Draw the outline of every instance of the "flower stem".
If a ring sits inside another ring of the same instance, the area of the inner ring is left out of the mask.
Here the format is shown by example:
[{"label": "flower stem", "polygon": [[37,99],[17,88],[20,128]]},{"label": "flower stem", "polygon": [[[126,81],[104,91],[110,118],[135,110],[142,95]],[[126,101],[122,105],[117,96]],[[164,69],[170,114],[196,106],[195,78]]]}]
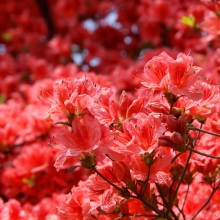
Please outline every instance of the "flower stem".
[{"label": "flower stem", "polygon": [[93,168],[94,172],[95,172],[103,179],[115,188],[121,192],[122,192],[122,189],[113,183],[104,176],[95,168]]},{"label": "flower stem", "polygon": [[[168,211],[169,213],[172,208],[173,203],[176,197],[180,186],[186,173],[187,168],[192,154],[193,152],[194,151],[190,151],[187,158],[184,169],[179,181],[174,193],[174,194],[169,203]],[[201,131],[199,128],[199,131],[197,135],[193,144],[191,142],[192,148],[190,149],[193,149],[196,144],[197,141]],[[200,127],[201,129],[202,125],[202,123]]]},{"label": "flower stem", "polygon": [[[159,184],[155,182],[155,184],[159,193],[162,200],[166,208],[168,209],[169,205],[167,201],[166,202],[166,198],[163,196],[163,192],[162,192]],[[178,220],[178,218],[172,209],[170,209],[170,213],[171,213],[175,220]],[[167,214],[169,215],[169,211]]]},{"label": "flower stem", "polygon": [[132,195],[129,197],[140,200],[142,202],[153,211],[159,215],[159,217],[162,217],[168,220],[172,220],[172,219],[160,210],[156,208],[141,197],[140,196],[136,196]]},{"label": "flower stem", "polygon": [[183,212],[184,208],[187,198],[189,190],[190,185],[188,183],[186,193],[184,199],[184,201],[182,207],[182,212],[185,213]]},{"label": "flower stem", "polygon": [[141,186],[140,195],[143,193],[144,194],[146,190],[147,184],[149,180],[150,174],[150,166],[148,166],[148,172],[146,180],[145,179],[144,185],[142,188]]},{"label": "flower stem", "polygon": [[186,172],[189,162],[190,159],[192,154],[192,151],[190,151],[188,155],[186,163],[182,174],[179,181],[174,193],[172,198],[171,199],[169,203],[168,210],[168,212],[170,212],[174,201],[176,197],[180,186],[182,182]]},{"label": "flower stem", "polygon": [[[162,212],[158,209],[154,207],[154,206],[150,204],[141,197],[139,196],[135,196],[130,194],[129,197],[140,200],[141,201],[147,206],[160,216],[165,218],[169,220],[173,220],[167,216]],[[123,194],[124,193],[122,189],[113,183],[104,176],[95,168],[93,168],[94,172],[95,172],[103,179],[119,191]]]}]

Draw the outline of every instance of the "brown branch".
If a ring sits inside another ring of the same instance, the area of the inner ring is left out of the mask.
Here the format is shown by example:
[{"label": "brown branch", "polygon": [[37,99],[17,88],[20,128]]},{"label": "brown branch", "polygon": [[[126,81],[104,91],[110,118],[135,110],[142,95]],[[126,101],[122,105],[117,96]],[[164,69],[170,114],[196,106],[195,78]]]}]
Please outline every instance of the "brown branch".
[{"label": "brown branch", "polygon": [[56,33],[56,31],[53,21],[50,10],[47,0],[36,0],[36,2],[39,7],[41,14],[43,17],[47,25],[49,33],[48,38],[49,39],[51,39]]}]

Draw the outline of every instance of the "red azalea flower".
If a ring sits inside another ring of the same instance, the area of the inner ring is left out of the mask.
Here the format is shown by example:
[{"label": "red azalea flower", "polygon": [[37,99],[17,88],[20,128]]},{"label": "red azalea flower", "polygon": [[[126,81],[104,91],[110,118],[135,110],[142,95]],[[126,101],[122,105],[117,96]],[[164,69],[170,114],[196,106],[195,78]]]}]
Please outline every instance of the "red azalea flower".
[{"label": "red azalea flower", "polygon": [[170,147],[179,151],[182,152],[186,151],[186,145],[188,141],[187,129],[186,124],[187,126],[187,121],[184,115],[180,116],[178,119],[176,118],[172,115],[168,115],[166,123],[167,126],[167,130],[163,136],[162,134],[159,138],[158,143],[159,146]]},{"label": "red azalea flower", "polygon": [[[86,114],[84,115],[75,117],[72,123],[72,127],[70,129],[66,127],[61,131],[59,130],[55,136],[55,140],[59,142],[58,143],[54,143],[54,146],[62,151],[55,164],[55,168],[59,169],[68,157],[75,157],[80,155],[84,153],[88,153],[96,150],[99,146],[100,139],[101,139],[104,134],[104,131],[99,123],[97,119],[90,115]],[[104,151],[100,150],[101,155],[102,153],[104,154],[105,150],[103,149]]]}]

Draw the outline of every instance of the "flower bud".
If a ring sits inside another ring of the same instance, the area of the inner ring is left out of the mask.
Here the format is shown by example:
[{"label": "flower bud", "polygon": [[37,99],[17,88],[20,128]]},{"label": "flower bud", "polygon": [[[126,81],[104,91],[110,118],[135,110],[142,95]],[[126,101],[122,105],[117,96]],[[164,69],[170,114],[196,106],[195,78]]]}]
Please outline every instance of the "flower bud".
[{"label": "flower bud", "polygon": [[165,97],[167,100],[169,104],[173,105],[173,104],[180,98],[176,96],[170,91],[165,93],[164,92]]},{"label": "flower bud", "polygon": [[134,181],[132,181],[134,180],[130,181],[126,184],[127,188],[134,192],[138,191],[137,190],[137,187]]},{"label": "flower bud", "polygon": [[194,177],[193,176],[195,172],[186,172],[186,173],[183,179],[183,183],[184,183],[188,185],[190,185],[193,181]]},{"label": "flower bud", "polygon": [[173,115],[177,118],[184,114],[185,112],[185,108],[184,107],[176,108],[178,107],[173,107],[172,110],[172,115]]},{"label": "flower bud", "polygon": [[179,165],[177,165],[173,167],[170,169],[170,172],[174,181],[178,180],[179,178],[182,174],[183,170],[183,166]]},{"label": "flower bud", "polygon": [[211,172],[206,175],[204,175],[203,179],[205,183],[209,184],[210,186],[215,180],[215,178]]},{"label": "flower bud", "polygon": [[92,154],[91,153],[85,156],[82,156],[80,159],[82,167],[89,169],[94,169],[96,165],[96,157]]},{"label": "flower bud", "polygon": [[157,159],[153,159],[155,155],[155,151],[154,151],[150,153],[146,152],[145,153],[140,155],[142,158],[144,162],[147,166],[150,166],[154,164],[156,160]]},{"label": "flower bud", "polygon": [[129,191],[126,187],[121,187],[121,190],[119,191],[119,195],[125,198],[125,199],[129,199],[131,195]]},{"label": "flower bud", "polygon": [[195,119],[202,124],[204,124],[206,121],[207,119],[208,118],[202,115],[195,115],[194,118]]}]

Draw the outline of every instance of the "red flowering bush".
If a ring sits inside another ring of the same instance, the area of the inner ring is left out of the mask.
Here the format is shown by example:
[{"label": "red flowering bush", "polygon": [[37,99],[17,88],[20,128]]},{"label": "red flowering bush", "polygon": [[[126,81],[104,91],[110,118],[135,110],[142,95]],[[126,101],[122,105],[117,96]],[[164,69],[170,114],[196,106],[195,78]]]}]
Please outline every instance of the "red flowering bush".
[{"label": "red flowering bush", "polygon": [[219,75],[220,63],[219,59],[220,43],[220,2],[208,0],[181,1],[177,0],[137,0],[126,1],[68,0],[25,0],[21,2],[9,0],[0,2],[0,176],[0,220],[52,220],[60,219],[97,220],[124,219],[156,220],[220,219],[220,101]]}]

